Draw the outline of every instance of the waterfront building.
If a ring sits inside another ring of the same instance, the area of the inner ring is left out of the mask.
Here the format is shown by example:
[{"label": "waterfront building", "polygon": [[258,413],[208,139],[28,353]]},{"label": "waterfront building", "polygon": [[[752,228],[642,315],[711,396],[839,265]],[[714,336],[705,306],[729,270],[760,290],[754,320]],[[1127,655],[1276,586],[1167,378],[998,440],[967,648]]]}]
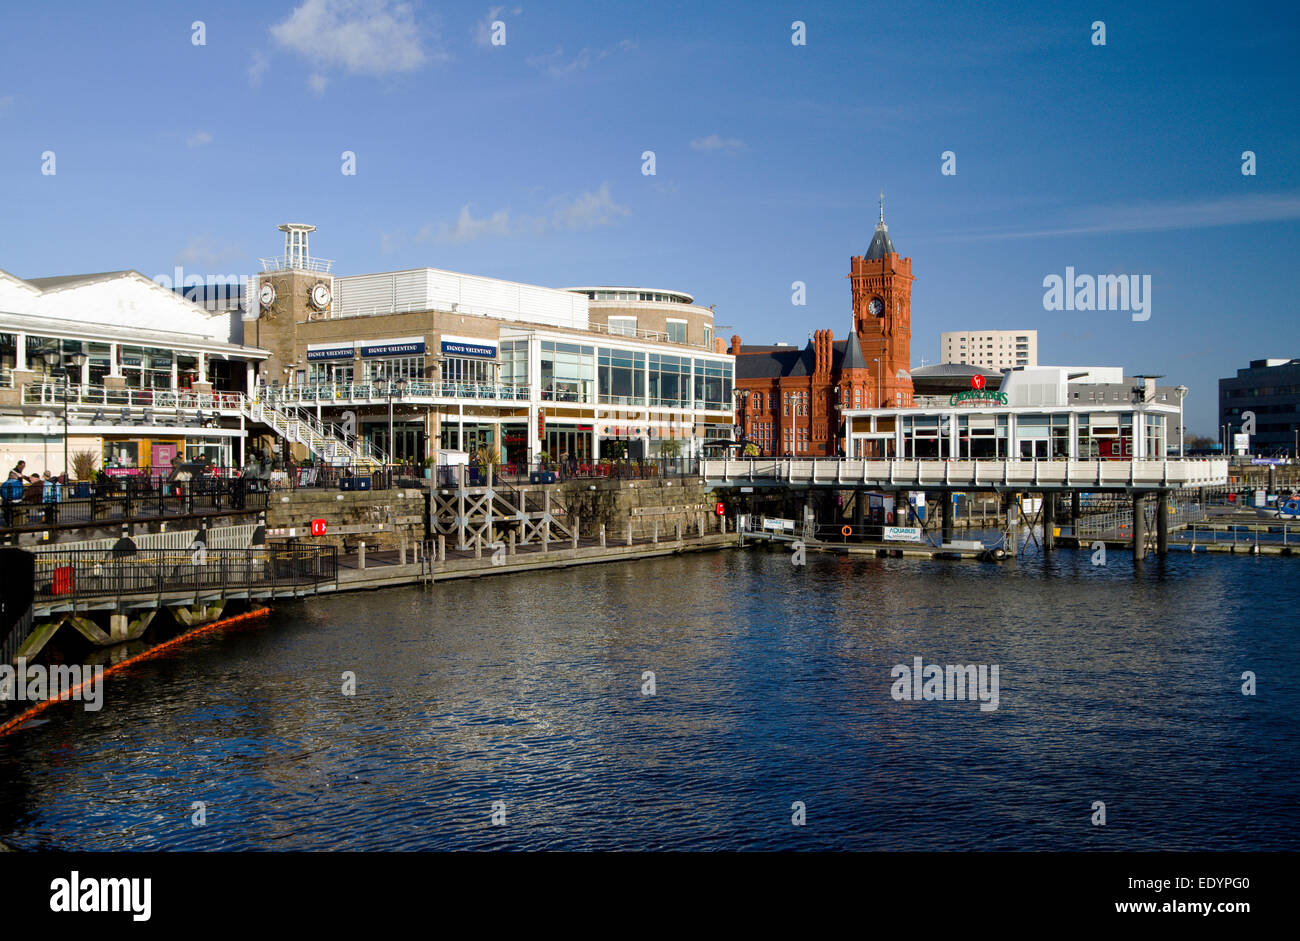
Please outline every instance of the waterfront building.
[{"label": "waterfront building", "polygon": [[644,457],[699,453],[705,439],[730,437],[733,421],[733,356],[713,344],[713,310],[695,305],[690,294],[658,289],[599,287],[556,289],[430,268],[335,277],[332,263],[309,255],[310,225],[283,225],[285,254],[263,260],[262,271],[249,281],[245,339],[271,352],[259,377],[259,394],[283,406],[309,410],[323,424],[351,422],[365,442],[392,460],[422,462],[438,448],[463,451],[496,450],[506,462],[534,462],[542,452],[588,462],[607,456]]},{"label": "waterfront building", "polygon": [[850,456],[951,459],[1002,458],[1037,460],[1062,459],[1101,459],[1130,460],[1161,459],[1169,455],[1171,430],[1178,426],[1182,404],[1159,399],[1154,378],[1138,379],[1125,401],[1110,396],[1119,369],[1077,370],[1068,366],[1007,371],[996,390],[989,388],[979,373],[972,376],[968,388],[943,395],[920,396],[911,406],[895,408],[844,408]]},{"label": "waterfront building", "polygon": [[204,457],[221,466],[242,460],[246,430],[239,405],[240,395],[252,386],[257,367],[270,353],[240,343],[229,312],[206,309],[130,270],[25,280],[0,270],[0,458],[6,469],[25,459],[28,473],[64,473],[65,437],[67,453],[90,452],[96,465],[112,474],[134,474],[150,468],[169,470],[173,460]]},{"label": "waterfront building", "polygon": [[731,337],[730,351],[736,356],[737,418],[745,440],[767,455],[836,456],[844,449],[842,409],[907,407],[914,392],[910,369],[912,259],[898,255],[885,222],[882,201],[879,221],[866,253],[850,258],[852,330],[845,340],[835,341],[832,329],[815,330],[803,348],[780,344],[767,346],[743,345],[739,336]]},{"label": "waterfront building", "polygon": [[1247,418],[1244,413],[1251,412],[1255,417],[1255,426],[1248,450],[1257,453],[1287,453],[1294,457],[1300,454],[1300,358],[1267,358],[1251,361],[1248,367],[1237,369],[1236,377],[1219,378],[1219,414],[1220,436],[1226,450],[1232,443],[1232,435],[1240,433]]},{"label": "waterfront building", "polygon": [[991,370],[1005,371],[1016,368],[1034,368],[1038,366],[1038,339],[1036,330],[989,330],[975,331],[942,332],[940,338],[941,364],[964,364]]}]

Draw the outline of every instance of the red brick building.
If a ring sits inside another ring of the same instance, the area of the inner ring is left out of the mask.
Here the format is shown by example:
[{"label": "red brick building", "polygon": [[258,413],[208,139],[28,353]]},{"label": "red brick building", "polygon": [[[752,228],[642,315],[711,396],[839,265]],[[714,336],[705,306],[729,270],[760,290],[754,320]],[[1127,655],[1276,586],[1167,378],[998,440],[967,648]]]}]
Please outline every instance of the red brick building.
[{"label": "red brick building", "polygon": [[852,330],[844,340],[835,341],[832,329],[814,331],[806,345],[743,346],[739,336],[732,336],[730,351],[736,357],[737,421],[744,430],[744,441],[757,445],[763,455],[834,456],[841,453],[844,441],[840,407],[910,406],[913,390],[910,369],[912,261],[897,254],[884,221],[882,200],[880,219],[866,254],[850,258]]}]

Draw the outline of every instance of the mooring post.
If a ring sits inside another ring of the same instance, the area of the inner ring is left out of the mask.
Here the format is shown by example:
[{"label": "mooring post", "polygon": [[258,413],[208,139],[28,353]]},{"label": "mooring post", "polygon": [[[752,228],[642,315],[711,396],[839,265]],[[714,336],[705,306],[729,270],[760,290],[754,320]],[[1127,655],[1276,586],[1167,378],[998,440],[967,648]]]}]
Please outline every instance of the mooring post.
[{"label": "mooring post", "polygon": [[705,519],[702,513],[698,517],[698,537],[702,539],[705,534]]},{"label": "mooring post", "polygon": [[1043,532],[1043,549],[1044,553],[1052,551],[1053,545],[1055,522],[1055,499],[1053,494],[1046,492],[1040,492],[1040,500],[1042,508]]},{"label": "mooring post", "polygon": [[439,534],[437,538],[437,561],[440,563],[445,562],[445,534]]},{"label": "mooring post", "polygon": [[675,540],[677,543],[681,543],[683,538],[683,527],[680,518],[676,523],[676,529],[675,527],[676,536]]},{"label": "mooring post", "polygon": [[1133,556],[1135,566],[1142,564],[1145,554],[1146,532],[1145,503],[1145,494],[1135,491],[1132,498],[1133,516],[1132,526]]},{"label": "mooring post", "polygon": [[403,535],[400,540],[399,547],[399,564],[405,566],[407,563],[407,541],[405,535]]},{"label": "mooring post", "polygon": [[606,527],[604,523],[601,523],[599,529],[599,544],[602,549],[606,548]]},{"label": "mooring post", "polygon": [[631,547],[633,544],[633,527],[632,522],[629,521],[627,525],[626,540],[627,546]]},{"label": "mooring post", "polygon": [[1162,556],[1167,555],[1168,545],[1169,517],[1168,511],[1169,495],[1168,491],[1158,491],[1156,495],[1158,501],[1157,516],[1157,555]]},{"label": "mooring post", "polygon": [[516,534],[514,530],[511,530],[509,534],[508,545],[508,553],[512,556],[516,554]]},{"label": "mooring post", "polygon": [[358,545],[358,568],[364,570],[366,567],[366,562],[365,558],[366,552],[366,543],[362,540]]},{"label": "mooring post", "polygon": [[476,560],[482,558],[482,539],[479,537],[475,537],[474,542],[474,557]]},{"label": "mooring post", "polygon": [[576,550],[578,548],[581,522],[579,518],[575,516],[572,534],[572,549]]},{"label": "mooring post", "polygon": [[657,545],[658,541],[658,537],[659,525],[658,520],[653,521],[652,539],[652,543]]}]

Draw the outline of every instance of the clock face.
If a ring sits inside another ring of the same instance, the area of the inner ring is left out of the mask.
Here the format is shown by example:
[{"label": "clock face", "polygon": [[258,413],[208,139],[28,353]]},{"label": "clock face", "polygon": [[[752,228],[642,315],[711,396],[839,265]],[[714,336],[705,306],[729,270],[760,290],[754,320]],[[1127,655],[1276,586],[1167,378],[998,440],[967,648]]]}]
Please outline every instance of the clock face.
[{"label": "clock face", "polygon": [[259,293],[259,299],[261,306],[268,308],[274,304],[276,296],[275,290],[270,283],[261,286]]},{"label": "clock face", "polygon": [[881,316],[884,308],[883,301],[879,298],[873,298],[868,305],[868,312],[874,316]]},{"label": "clock face", "polygon": [[331,293],[327,285],[323,283],[319,283],[313,287],[311,294],[311,300],[314,306],[323,310],[328,306],[331,300]]}]

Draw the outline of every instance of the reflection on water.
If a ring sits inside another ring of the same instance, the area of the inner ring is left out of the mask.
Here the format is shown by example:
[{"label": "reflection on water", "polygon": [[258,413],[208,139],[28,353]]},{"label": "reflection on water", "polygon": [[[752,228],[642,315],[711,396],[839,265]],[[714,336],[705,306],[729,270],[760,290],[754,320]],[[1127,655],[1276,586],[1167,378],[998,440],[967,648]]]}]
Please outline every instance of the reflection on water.
[{"label": "reflection on water", "polygon": [[[271,619],[207,637],[107,680],[105,708],[96,714],[65,703],[41,715],[49,722],[0,740],[0,838],[20,848],[333,849],[552,848],[1085,849],[1297,849],[1297,636],[1286,585],[1294,578],[1295,560],[1172,556],[1135,579],[1129,560],[1114,552],[1105,568],[1090,566],[1087,551],[1003,566],[921,560],[808,557],[808,566],[795,569],[781,555],[749,550],[442,584],[435,588],[352,594],[280,608]],[[984,713],[972,702],[894,702],[889,669],[916,656],[937,664],[1000,664],[1000,708]],[[1240,695],[1244,670],[1259,674],[1259,696]],[[1096,799],[1107,803],[1107,826],[1089,823]],[[807,826],[790,825],[795,800],[807,805]],[[492,802],[505,801],[506,825],[491,825]],[[205,802],[207,826],[190,825],[195,801]],[[344,671],[356,674],[356,696],[342,695]],[[646,670],[655,673],[656,696],[641,695]]]}]

